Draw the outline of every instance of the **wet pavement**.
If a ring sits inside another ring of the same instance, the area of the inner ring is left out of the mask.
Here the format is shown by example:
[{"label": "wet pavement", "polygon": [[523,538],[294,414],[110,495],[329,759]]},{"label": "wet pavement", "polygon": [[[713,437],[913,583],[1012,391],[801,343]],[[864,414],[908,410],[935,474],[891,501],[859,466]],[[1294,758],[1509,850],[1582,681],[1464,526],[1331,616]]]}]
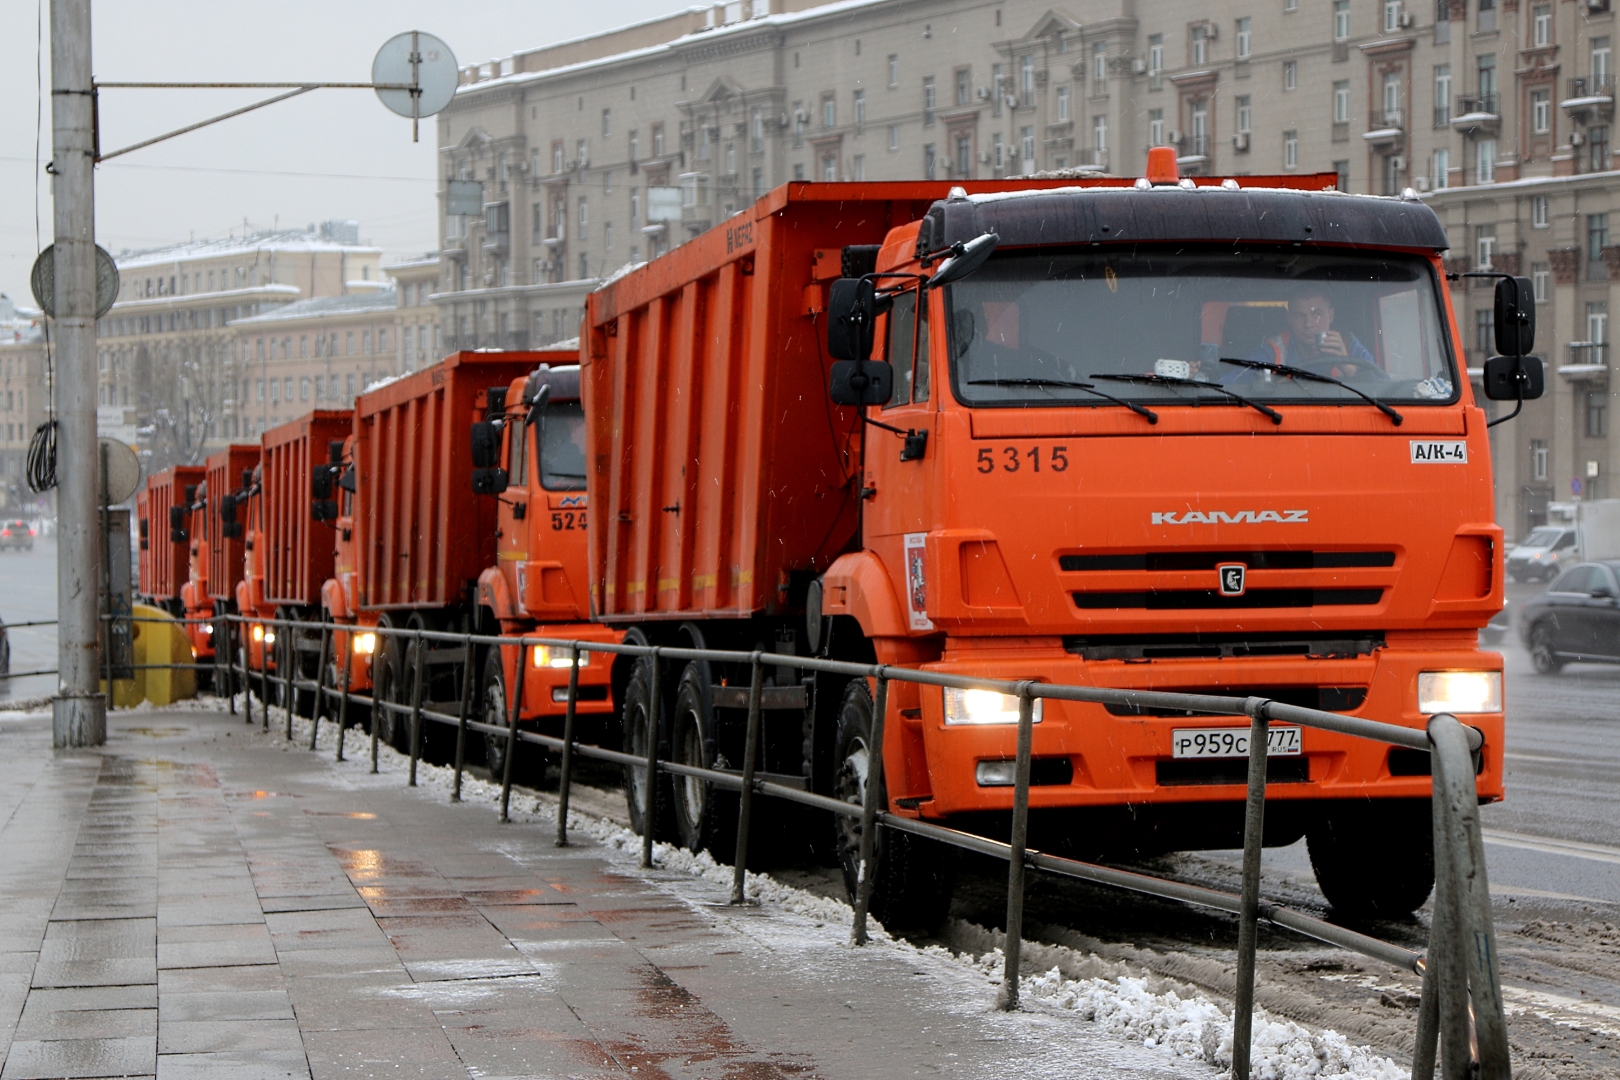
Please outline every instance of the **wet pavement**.
[{"label": "wet pavement", "polygon": [[892,945],[854,951],[842,942],[845,928],[773,905],[729,909],[723,885],[673,871],[634,872],[620,855],[584,837],[559,850],[540,824],[500,824],[488,804],[448,804],[439,788],[404,789],[399,774],[370,776],[360,761],[338,764],[218,712],[115,713],[102,751],[52,753],[49,716],[0,716],[0,1080],[46,1077],[546,1077],[714,1078],[718,1080],[907,1076],[1213,1077],[1212,1069],[1106,1036],[1093,1024],[1055,1012],[995,1013],[990,982],[951,960]]}]

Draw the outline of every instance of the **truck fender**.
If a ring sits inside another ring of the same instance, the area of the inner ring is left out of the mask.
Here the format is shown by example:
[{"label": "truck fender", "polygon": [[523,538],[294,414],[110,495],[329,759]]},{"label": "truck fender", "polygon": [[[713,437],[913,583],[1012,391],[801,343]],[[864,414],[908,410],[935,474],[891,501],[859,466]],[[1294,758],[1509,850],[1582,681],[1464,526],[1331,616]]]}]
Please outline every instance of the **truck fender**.
[{"label": "truck fender", "polygon": [[869,550],[841,555],[822,576],[823,614],[829,616],[847,615],[853,617],[869,639],[884,637],[906,637],[910,635],[909,621],[902,610],[889,574],[877,556]]},{"label": "truck fender", "polygon": [[321,602],[331,620],[347,620],[352,614],[348,608],[346,594],[340,582],[335,579],[327,579],[321,586]]},{"label": "truck fender", "polygon": [[508,620],[518,618],[519,616],[505,577],[498,568],[491,567],[483,570],[479,576],[477,590],[477,603],[481,606],[490,608],[497,620]]}]

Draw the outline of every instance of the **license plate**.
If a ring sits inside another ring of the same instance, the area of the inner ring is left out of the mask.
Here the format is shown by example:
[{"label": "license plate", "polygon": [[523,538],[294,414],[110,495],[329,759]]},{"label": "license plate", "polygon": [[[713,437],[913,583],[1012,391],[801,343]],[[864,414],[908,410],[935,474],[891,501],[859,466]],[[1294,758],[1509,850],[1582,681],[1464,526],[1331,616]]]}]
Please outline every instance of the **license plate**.
[{"label": "license plate", "polygon": [[[1222,758],[1245,757],[1249,755],[1250,728],[1224,728],[1175,729],[1172,733],[1172,754],[1174,758]],[[1268,756],[1298,756],[1302,754],[1301,727],[1273,727],[1268,730]]]}]

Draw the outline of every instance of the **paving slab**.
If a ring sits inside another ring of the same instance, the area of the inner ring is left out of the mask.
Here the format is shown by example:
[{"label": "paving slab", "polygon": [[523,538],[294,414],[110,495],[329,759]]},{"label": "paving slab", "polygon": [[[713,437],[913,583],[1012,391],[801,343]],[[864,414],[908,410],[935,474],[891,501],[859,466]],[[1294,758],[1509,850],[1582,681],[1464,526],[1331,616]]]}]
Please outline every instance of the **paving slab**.
[{"label": "paving slab", "polygon": [[903,1075],[1160,1078],[1213,1076],[1213,1071],[1104,1036],[1083,1020],[1048,1013],[998,1014],[985,976],[945,959],[891,946],[851,950],[844,930],[778,908],[728,909],[725,886],[672,871],[638,871],[627,856],[582,837],[558,850],[547,827],[500,823],[487,805],[449,804],[431,783],[410,791],[397,771],[371,775],[363,757],[340,764],[227,715],[199,709],[112,714],[107,745],[98,751],[50,752],[48,716],[0,728],[0,1080],[130,1075],[169,1080],[512,1077],[854,1080]]}]

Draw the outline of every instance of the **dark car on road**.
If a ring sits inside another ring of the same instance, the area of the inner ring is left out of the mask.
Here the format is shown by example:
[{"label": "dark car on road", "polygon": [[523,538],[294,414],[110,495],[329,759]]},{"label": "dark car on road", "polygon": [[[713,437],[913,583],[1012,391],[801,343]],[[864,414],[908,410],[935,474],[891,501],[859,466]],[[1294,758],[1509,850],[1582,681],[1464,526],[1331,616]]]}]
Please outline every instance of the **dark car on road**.
[{"label": "dark car on road", "polygon": [[0,523],[0,549],[32,550],[34,541],[34,529],[24,520],[13,519]]},{"label": "dark car on road", "polygon": [[1579,564],[1569,568],[1539,594],[1525,603],[1519,614],[1519,632],[1530,653],[1537,672],[1554,674],[1570,661],[1620,662],[1620,560]]}]

